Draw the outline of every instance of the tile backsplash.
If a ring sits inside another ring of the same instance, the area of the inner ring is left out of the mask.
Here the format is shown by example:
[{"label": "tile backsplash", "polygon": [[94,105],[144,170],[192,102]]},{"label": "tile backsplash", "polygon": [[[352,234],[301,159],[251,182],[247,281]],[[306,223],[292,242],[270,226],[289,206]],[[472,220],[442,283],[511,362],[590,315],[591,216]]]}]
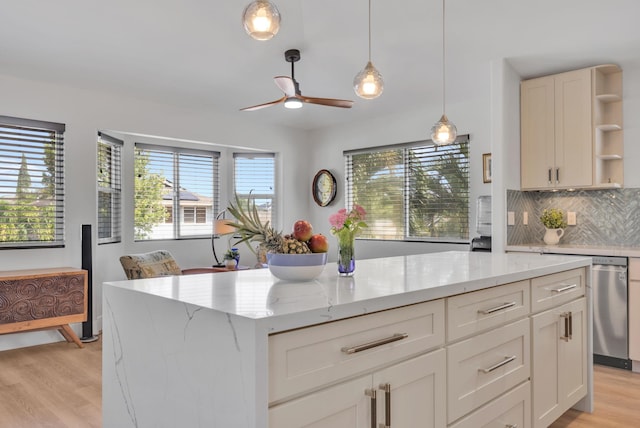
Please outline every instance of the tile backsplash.
[{"label": "tile backsplash", "polygon": [[[568,211],[576,212],[577,224],[566,228],[565,233],[561,240],[561,244],[584,245],[612,245],[640,247],[640,189],[616,189],[614,190],[593,190],[546,192],[525,192],[514,190],[507,190],[507,211],[513,211],[515,215],[515,224],[507,227],[507,245],[543,244],[544,227],[540,221],[540,216],[545,208],[558,208],[565,212],[565,221]],[[528,225],[523,224],[523,213],[528,212]]]}]

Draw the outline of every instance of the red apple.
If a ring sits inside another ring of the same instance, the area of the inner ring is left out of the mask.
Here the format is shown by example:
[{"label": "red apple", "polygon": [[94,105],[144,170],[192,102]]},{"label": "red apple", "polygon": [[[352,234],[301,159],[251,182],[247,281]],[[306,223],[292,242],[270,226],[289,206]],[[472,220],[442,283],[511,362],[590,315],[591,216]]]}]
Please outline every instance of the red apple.
[{"label": "red apple", "polygon": [[311,238],[313,234],[313,230],[312,226],[308,221],[304,220],[299,220],[295,222],[293,229],[293,237],[302,242],[307,242]]},{"label": "red apple", "polygon": [[323,253],[328,251],[329,244],[327,239],[324,235],[320,234],[315,234],[311,236],[308,245],[309,249],[314,253]]}]

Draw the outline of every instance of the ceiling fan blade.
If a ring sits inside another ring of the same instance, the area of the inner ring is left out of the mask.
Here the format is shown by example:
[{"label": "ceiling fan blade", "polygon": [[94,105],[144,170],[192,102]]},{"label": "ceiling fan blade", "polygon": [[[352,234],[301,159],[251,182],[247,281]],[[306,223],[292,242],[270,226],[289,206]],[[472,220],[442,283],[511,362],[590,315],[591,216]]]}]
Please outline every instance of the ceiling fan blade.
[{"label": "ceiling fan blade", "polygon": [[295,84],[292,78],[287,76],[275,76],[274,79],[276,85],[284,92],[287,97],[292,97],[296,95],[296,89]]},{"label": "ceiling fan blade", "polygon": [[266,103],[253,106],[240,109],[240,111],[252,111],[257,110],[277,104],[281,103],[285,101],[287,97],[285,96],[280,99]]},{"label": "ceiling fan blade", "polygon": [[348,100],[336,99],[324,98],[310,97],[300,96],[304,103],[308,103],[328,106],[346,108],[352,108],[354,101]]}]

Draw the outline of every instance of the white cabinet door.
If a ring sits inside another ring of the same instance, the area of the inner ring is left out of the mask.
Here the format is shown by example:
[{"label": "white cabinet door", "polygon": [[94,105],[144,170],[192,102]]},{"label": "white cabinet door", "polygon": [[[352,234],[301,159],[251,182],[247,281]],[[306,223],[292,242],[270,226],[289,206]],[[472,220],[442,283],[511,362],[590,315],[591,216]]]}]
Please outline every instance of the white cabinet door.
[{"label": "white cabinet door", "polygon": [[593,185],[593,165],[592,88],[591,69],[584,69],[523,81],[521,85],[521,188],[525,190],[558,188],[589,187]]},{"label": "white cabinet door", "polygon": [[[446,428],[446,358],[444,348],[394,365],[369,375],[339,384],[272,407],[269,411],[269,426],[273,428],[368,428],[380,426],[389,417],[393,428]],[[372,397],[366,393],[375,389],[377,404],[374,408]]]},{"label": "white cabinet door", "polygon": [[[377,394],[378,409],[377,416],[378,427],[388,425],[394,428],[431,428],[446,427],[446,351],[442,349],[389,367],[373,374],[373,385],[379,388]],[[390,402],[387,401],[387,394],[390,394]],[[385,386],[389,392],[384,392]]]},{"label": "white cabinet door", "polygon": [[548,426],[587,394],[587,374],[586,299],[582,298],[538,314],[532,317],[533,354],[532,380],[533,384],[533,419],[535,428]]},{"label": "white cabinet door", "polygon": [[574,187],[588,187],[592,185],[593,169],[592,112],[592,104],[591,69],[584,69],[555,75],[555,163],[556,169],[554,173],[555,187],[561,188]]},{"label": "white cabinet door", "polygon": [[529,80],[521,82],[521,186],[522,190],[531,189],[542,189],[552,187],[552,181],[555,165],[555,118],[554,107],[555,101],[553,76],[548,76]]},{"label": "white cabinet door", "polygon": [[370,428],[372,401],[366,394],[367,389],[371,389],[371,375],[363,377],[321,390],[270,408],[269,413],[269,428],[334,428],[341,427]]}]

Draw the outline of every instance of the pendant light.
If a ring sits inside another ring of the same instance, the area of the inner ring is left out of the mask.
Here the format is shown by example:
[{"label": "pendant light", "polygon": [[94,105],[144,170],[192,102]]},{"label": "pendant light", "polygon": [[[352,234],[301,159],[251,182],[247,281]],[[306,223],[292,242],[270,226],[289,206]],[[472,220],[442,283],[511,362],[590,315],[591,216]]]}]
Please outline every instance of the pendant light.
[{"label": "pendant light", "polygon": [[266,0],[256,0],[249,4],[245,9],[243,13],[243,23],[245,30],[253,39],[262,41],[269,40],[277,34],[280,26],[280,14],[276,6],[272,3]]},{"label": "pendant light", "polygon": [[442,3],[442,97],[443,113],[440,119],[431,129],[431,140],[437,145],[443,145],[452,143],[455,141],[457,134],[457,128],[447,117],[445,111],[445,32],[445,0],[443,0]]},{"label": "pendant light", "polygon": [[360,97],[366,99],[372,99],[376,98],[382,94],[384,87],[382,77],[378,71],[373,65],[371,61],[371,0],[369,0],[369,31],[368,35],[369,49],[369,59],[364,69],[355,76],[353,84],[355,93]]}]

